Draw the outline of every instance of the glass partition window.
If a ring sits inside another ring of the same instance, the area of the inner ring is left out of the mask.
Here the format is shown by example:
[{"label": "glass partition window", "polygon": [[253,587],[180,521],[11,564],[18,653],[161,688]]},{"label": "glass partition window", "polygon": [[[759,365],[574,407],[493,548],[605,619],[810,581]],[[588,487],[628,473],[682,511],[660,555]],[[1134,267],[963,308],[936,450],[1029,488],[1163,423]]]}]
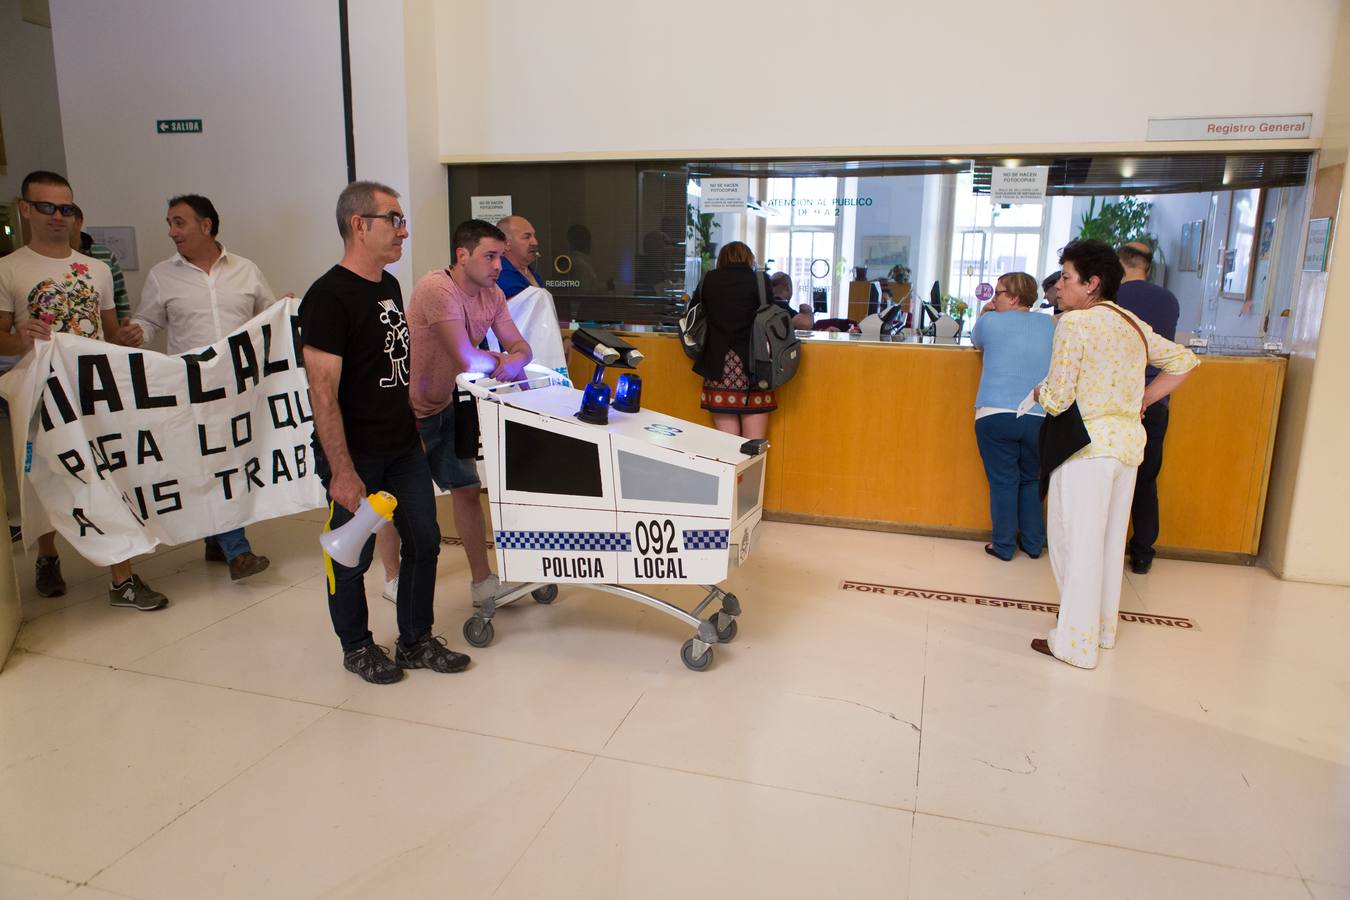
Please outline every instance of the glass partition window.
[{"label": "glass partition window", "polygon": [[830,307],[838,257],[838,226],[841,218],[839,201],[842,178],[826,177],[822,178],[770,178],[765,181],[765,205],[767,213],[765,264],[769,270],[786,272],[793,279],[795,303],[810,302],[818,312],[824,312]]},{"label": "glass partition window", "polygon": [[[720,247],[735,239],[747,243],[762,266],[790,274],[795,304],[808,302],[821,314],[858,321],[900,306],[902,327],[936,333],[932,312],[913,301],[928,299],[933,285],[968,304],[965,326],[973,325],[977,287],[1011,271],[1026,271],[1039,281],[1056,269],[1058,249],[1084,232],[1118,243],[1141,237],[1155,243],[1154,281],[1176,294],[1181,308],[1178,335],[1206,338],[1212,347],[1225,347],[1222,338],[1240,339],[1259,351],[1267,336],[1283,338],[1291,300],[1299,295],[1302,238],[1308,219],[1312,154],[1283,152],[1046,157],[1020,160],[1020,164],[1048,166],[1046,201],[1003,206],[990,201],[993,168],[1007,159],[732,159],[514,163],[450,166],[451,221],[469,219],[483,197],[512,197],[512,210],[533,222],[543,251],[536,266],[562,320],[671,327]],[[708,179],[736,179],[747,184],[746,204],[702,212]]]},{"label": "glass partition window", "polygon": [[945,292],[966,301],[973,310],[977,306],[976,289],[980,283],[993,284],[998,277],[1009,272],[1026,272],[1041,280],[1042,248],[1048,223],[1047,203],[1030,203],[1002,206],[992,203],[988,195],[976,193],[973,172],[958,174],[953,221],[953,252]]},{"label": "glass partition window", "polygon": [[1261,206],[1261,190],[1254,189],[1232,192],[1230,202],[1227,235],[1223,259],[1222,284],[1222,296],[1229,299],[1248,300],[1249,294],[1257,224]]}]

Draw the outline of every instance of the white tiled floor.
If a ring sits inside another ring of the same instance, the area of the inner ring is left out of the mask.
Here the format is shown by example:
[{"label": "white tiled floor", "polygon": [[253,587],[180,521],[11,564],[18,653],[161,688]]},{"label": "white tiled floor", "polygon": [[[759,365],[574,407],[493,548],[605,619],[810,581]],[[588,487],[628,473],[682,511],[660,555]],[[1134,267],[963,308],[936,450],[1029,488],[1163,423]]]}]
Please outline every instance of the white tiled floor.
[{"label": "white tiled floor", "polygon": [[[540,898],[756,898],[1193,897],[1350,899],[1350,590],[1279,582],[1262,570],[1160,560],[1148,577],[1127,576],[1124,609],[1194,618],[1192,631],[1128,623],[1097,671],[1076,670],[1033,653],[1026,644],[1050,624],[1048,614],[842,591],[842,579],[1047,602],[1056,599],[1047,561],[993,561],[978,543],[767,523],[750,562],[730,579],[744,606],[739,636],[704,674],[685,671],[677,655],[688,629],[650,609],[610,596],[565,586],[553,606],[519,604],[499,612],[496,639],[461,676],[414,672],[396,686],[370,687],[344,671],[324,606],[313,514],[251,527],[255,548],[274,559],[268,572],[236,585],[193,544],[164,551],[136,566],[174,604],[152,615],[107,606],[102,573],[66,552],[67,597],[41,601],[24,584],[26,623],[0,685],[0,898],[267,898],[397,896]],[[438,583],[438,628],[461,650],[460,626],[469,612],[462,550],[444,546]],[[372,600],[372,629],[384,644],[394,640],[393,606]]]}]

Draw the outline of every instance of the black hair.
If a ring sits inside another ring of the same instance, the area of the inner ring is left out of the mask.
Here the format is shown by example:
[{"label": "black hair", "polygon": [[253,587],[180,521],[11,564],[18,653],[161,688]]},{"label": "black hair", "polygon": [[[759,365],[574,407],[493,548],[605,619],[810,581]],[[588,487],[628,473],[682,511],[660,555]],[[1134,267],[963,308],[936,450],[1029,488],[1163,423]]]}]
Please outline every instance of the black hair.
[{"label": "black hair", "polygon": [[212,202],[207,198],[201,195],[191,194],[186,194],[173,197],[168,201],[168,208],[181,204],[189,206],[200,219],[210,219],[211,223],[210,236],[214,238],[218,235],[220,222],[218,213]]},{"label": "black hair", "polygon": [[471,219],[462,223],[455,228],[451,242],[451,251],[452,259],[457,259],[457,250],[462,247],[472,255],[480,241],[485,238],[491,238],[502,242],[506,242],[506,236],[500,228],[485,221],[477,219]]},{"label": "black hair", "polygon": [[1105,242],[1094,239],[1079,239],[1070,242],[1060,251],[1059,264],[1072,263],[1081,281],[1086,282],[1094,276],[1100,278],[1099,300],[1114,301],[1124,274],[1124,269],[1114,250]]},{"label": "black hair", "polygon": [[1058,282],[1062,276],[1062,271],[1056,271],[1042,280],[1041,285],[1042,289],[1046,290],[1058,283]]},{"label": "black hair", "polygon": [[37,184],[52,185],[71,188],[69,181],[63,176],[55,172],[44,170],[37,170],[30,173],[23,179],[21,187],[21,197],[27,201],[30,186]]}]

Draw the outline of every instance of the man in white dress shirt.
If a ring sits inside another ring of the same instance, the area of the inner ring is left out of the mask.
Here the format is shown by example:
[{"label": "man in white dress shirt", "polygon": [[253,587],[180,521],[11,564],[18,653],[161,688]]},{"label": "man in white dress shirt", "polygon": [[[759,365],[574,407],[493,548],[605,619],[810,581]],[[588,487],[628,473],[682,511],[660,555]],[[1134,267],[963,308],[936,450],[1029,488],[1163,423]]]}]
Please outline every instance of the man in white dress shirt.
[{"label": "man in white dress shirt", "polygon": [[[219,341],[276,301],[275,295],[257,266],[246,258],[229,252],[217,239],[220,219],[210,199],[199,195],[182,195],[170,199],[166,218],[169,236],[178,249],[175,255],[155,265],[148,274],[138,308],[123,333],[124,342],[138,347],[162,330],[167,331],[167,352],[173,356]],[[242,579],[267,569],[269,558],[253,554],[242,527],[206,539],[205,559],[228,564],[232,581]]]}]

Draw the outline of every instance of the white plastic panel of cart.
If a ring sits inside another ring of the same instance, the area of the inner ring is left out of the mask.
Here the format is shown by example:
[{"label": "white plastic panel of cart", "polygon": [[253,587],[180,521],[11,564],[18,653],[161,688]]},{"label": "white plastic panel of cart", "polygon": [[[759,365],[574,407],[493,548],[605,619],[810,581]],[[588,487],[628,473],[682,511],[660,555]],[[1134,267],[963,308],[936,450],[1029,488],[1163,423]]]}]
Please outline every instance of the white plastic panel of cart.
[{"label": "white plastic panel of cart", "polygon": [[546,507],[493,502],[493,536],[500,576],[503,580],[519,582],[586,583],[623,583],[617,561],[618,551],[631,547],[631,534],[617,529],[615,511]]},{"label": "white plastic panel of cart", "polygon": [[[616,509],[609,435],[604,429],[588,426],[574,419],[570,421],[516,408],[514,404],[501,404],[496,446],[491,448],[484,444],[484,455],[494,452],[500,469],[500,489],[495,498],[508,503],[588,509]],[[562,388],[549,389],[510,396],[528,396],[566,390]]]},{"label": "white plastic panel of cart", "polygon": [[477,465],[483,487],[488,491],[490,498],[497,498],[501,489],[501,475],[500,456],[497,450],[497,438],[500,432],[499,412],[501,408],[500,404],[485,402],[476,404],[480,433],[480,458]]},{"label": "white plastic panel of cart", "polygon": [[617,517],[618,531],[631,535],[630,550],[617,552],[619,579],[624,584],[658,583],[663,584],[714,584],[726,578],[730,559],[730,535],[728,519],[620,512]]}]

